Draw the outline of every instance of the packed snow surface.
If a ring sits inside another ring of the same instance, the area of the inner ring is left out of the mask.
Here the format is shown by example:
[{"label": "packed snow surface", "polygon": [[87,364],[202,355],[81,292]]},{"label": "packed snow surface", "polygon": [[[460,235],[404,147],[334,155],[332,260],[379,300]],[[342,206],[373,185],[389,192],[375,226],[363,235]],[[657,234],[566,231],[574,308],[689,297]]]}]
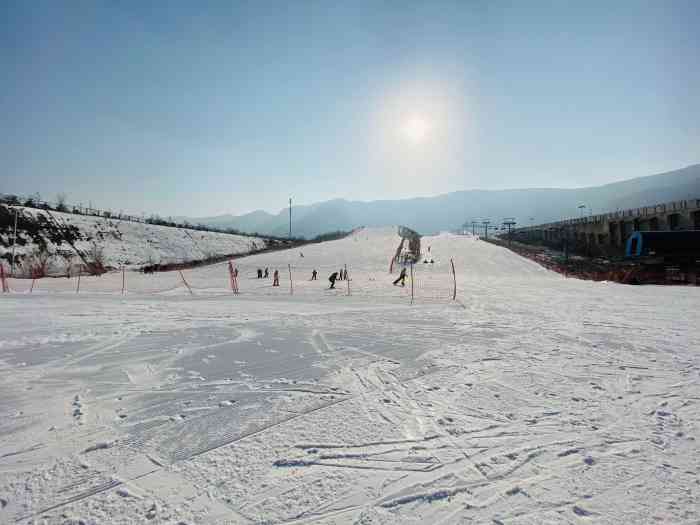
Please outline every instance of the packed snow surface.
[{"label": "packed snow surface", "polygon": [[[329,523],[338,524],[477,523],[699,523],[700,451],[698,446],[700,406],[700,288],[631,286],[566,279],[504,249],[467,236],[441,235],[422,239],[436,263],[415,265],[413,305],[410,275],[405,287],[393,286],[388,263],[399,241],[394,229],[362,230],[345,239],[296,249],[237,259],[240,295],[231,294],[227,263],[190,271],[145,275],[126,271],[123,296],[121,272],[83,279],[76,294],[77,279],[43,279],[28,293],[29,281],[9,280],[12,292],[0,297],[0,523],[211,523]],[[346,265],[350,278],[329,291],[328,275]],[[255,276],[257,267],[280,271],[280,287]],[[456,269],[457,301],[452,301],[451,257]],[[309,280],[313,269],[319,270],[319,281]]]}]

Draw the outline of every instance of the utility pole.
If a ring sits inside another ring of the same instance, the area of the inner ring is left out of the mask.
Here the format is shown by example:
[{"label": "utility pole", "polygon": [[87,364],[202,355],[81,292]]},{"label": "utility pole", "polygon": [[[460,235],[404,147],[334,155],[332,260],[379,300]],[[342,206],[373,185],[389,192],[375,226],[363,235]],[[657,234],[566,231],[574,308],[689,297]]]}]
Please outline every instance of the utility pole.
[{"label": "utility pole", "polygon": [[11,258],[11,267],[10,276],[15,277],[14,273],[15,255],[15,250],[17,235],[17,231],[18,211],[16,207],[13,207],[15,214],[14,227],[13,240]]},{"label": "utility pole", "polygon": [[289,237],[291,240],[292,234],[292,199],[290,196],[289,201]]},{"label": "utility pole", "polygon": [[485,240],[488,240],[488,227],[490,223],[490,220],[485,220],[481,222],[484,227],[484,234]]},{"label": "utility pole", "polygon": [[504,218],[503,223],[507,228],[508,232],[509,247],[511,245],[512,241],[512,232],[511,228],[516,224],[515,218],[510,217]]}]

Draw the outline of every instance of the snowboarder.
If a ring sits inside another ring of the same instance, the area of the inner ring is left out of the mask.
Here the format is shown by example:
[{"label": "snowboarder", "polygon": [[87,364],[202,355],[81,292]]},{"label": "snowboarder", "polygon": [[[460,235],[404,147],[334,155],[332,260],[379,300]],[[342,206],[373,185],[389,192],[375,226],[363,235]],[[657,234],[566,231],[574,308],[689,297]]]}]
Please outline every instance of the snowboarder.
[{"label": "snowboarder", "polygon": [[399,276],[393,283],[393,285],[397,285],[400,281],[401,282],[401,286],[405,286],[406,272],[406,267],[402,268]]},{"label": "snowboarder", "polygon": [[317,280],[317,271],[314,269],[313,268],[311,280]]},{"label": "snowboarder", "polygon": [[[279,286],[279,274],[278,270],[275,270],[273,274],[273,286]],[[267,272],[267,269],[266,270]]]},{"label": "snowboarder", "polygon": [[334,272],[329,276],[329,280],[331,284],[329,289],[334,289],[336,280],[338,276],[338,272]]},{"label": "snowboarder", "polygon": [[[264,273],[264,278],[268,278],[269,276],[269,271],[267,267],[266,266]],[[277,271],[276,272],[277,274]]]}]

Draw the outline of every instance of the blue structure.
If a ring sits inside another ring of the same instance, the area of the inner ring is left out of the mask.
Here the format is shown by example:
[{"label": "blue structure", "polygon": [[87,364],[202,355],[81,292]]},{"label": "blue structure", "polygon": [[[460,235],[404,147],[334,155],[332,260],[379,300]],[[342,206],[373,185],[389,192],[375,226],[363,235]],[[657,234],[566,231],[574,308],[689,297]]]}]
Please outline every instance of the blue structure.
[{"label": "blue structure", "polygon": [[680,231],[635,231],[627,240],[625,252],[626,257],[634,258],[643,257],[651,257],[662,258],[666,260],[700,258],[700,230],[684,230]]}]

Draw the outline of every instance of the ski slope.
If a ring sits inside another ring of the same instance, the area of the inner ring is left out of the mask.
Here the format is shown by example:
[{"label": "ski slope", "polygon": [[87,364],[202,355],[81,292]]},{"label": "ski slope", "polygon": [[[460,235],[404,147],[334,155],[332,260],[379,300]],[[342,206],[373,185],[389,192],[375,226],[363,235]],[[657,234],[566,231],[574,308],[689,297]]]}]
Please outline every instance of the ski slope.
[{"label": "ski slope", "polygon": [[[29,281],[10,280],[11,293],[0,298],[0,523],[317,523],[350,524],[461,523],[697,523],[700,518],[699,399],[700,289],[681,287],[638,287],[567,279],[499,247],[468,237],[443,234],[421,240],[436,262],[415,266],[413,305],[409,287],[392,286],[388,266],[399,240],[394,228],[360,230],[346,239],[238,259],[240,295],[231,294],[226,263],[181,272],[193,291],[187,290],[178,272],[149,275],[125,272],[126,294],[122,295],[122,273],[83,278],[77,295],[75,279],[43,279],[28,293]],[[346,264],[351,278],[329,291],[327,276]],[[254,276],[258,267],[280,270],[280,288]],[[457,301],[452,301],[451,257],[456,265]],[[319,271],[319,281],[309,281],[313,268]]]}]

